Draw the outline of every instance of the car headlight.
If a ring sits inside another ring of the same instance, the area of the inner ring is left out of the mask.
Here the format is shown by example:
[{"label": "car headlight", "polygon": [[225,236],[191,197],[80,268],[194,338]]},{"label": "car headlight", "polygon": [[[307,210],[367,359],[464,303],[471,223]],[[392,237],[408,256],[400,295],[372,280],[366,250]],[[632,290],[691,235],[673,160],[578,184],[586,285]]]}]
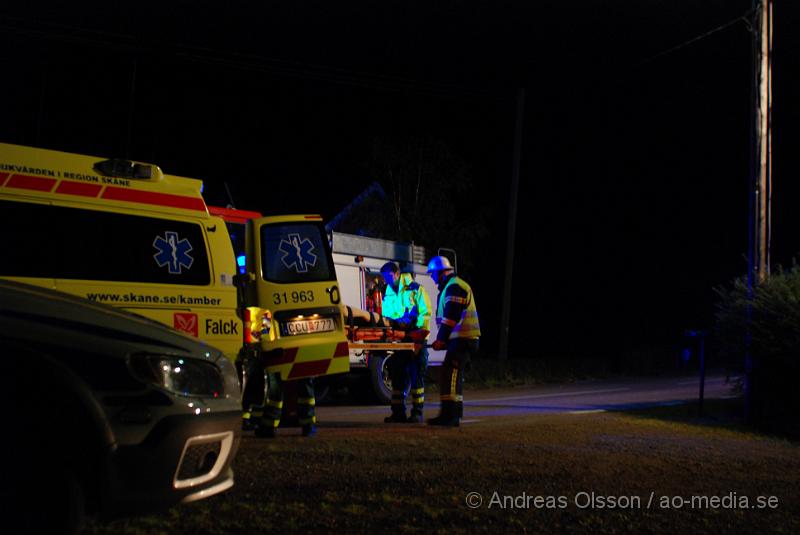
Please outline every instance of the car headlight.
[{"label": "car headlight", "polygon": [[165,389],[176,394],[187,396],[198,396],[219,398],[225,396],[224,380],[218,367],[214,364],[203,360],[162,355],[134,355],[130,360],[130,368],[138,378],[148,383]]},{"label": "car headlight", "polygon": [[237,371],[233,362],[224,355],[220,354],[216,361],[216,363],[222,374],[224,383],[225,395],[227,398],[241,399],[241,387]]}]

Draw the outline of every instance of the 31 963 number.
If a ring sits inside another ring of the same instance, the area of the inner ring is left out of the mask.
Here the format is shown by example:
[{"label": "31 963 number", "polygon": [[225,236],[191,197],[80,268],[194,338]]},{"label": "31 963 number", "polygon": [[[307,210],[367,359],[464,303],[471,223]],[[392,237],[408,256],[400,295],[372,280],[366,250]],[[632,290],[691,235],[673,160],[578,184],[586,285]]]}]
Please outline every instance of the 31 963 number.
[{"label": "31 963 number", "polygon": [[297,304],[298,303],[310,303],[314,301],[314,296],[313,291],[309,290],[304,291],[280,292],[273,293],[273,303],[276,305],[291,303]]}]

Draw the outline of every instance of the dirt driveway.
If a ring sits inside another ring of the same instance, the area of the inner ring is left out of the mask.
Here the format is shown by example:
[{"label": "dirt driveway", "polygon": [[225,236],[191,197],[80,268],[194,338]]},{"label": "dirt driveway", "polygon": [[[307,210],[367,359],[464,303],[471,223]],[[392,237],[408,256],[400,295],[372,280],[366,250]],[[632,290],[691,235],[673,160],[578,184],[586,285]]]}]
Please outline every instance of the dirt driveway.
[{"label": "dirt driveway", "polygon": [[[220,496],[153,515],[106,524],[90,523],[87,533],[207,534],[289,532],[351,532],[474,533],[519,532],[542,533],[800,533],[800,447],[797,443],[743,431],[731,417],[735,400],[710,400],[705,418],[696,418],[688,405],[618,411],[605,409],[558,412],[530,412],[490,415],[456,429],[435,429],[424,425],[384,424],[376,417],[387,409],[379,406],[371,417],[325,422],[325,407],[318,437],[302,439],[297,429],[287,429],[275,440],[261,440],[246,434],[235,465],[236,487]],[[500,397],[516,397],[513,390]]]}]

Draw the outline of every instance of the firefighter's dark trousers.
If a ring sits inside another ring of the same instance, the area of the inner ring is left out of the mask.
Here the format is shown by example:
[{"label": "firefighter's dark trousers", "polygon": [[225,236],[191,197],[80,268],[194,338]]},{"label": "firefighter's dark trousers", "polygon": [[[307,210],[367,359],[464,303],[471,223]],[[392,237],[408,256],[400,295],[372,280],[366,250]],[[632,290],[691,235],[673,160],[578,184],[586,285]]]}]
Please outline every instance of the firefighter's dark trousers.
[{"label": "firefighter's dark trousers", "polygon": [[[264,408],[262,420],[262,425],[275,428],[279,427],[283,406],[284,390],[283,386],[284,382],[279,375],[270,373],[267,377],[268,383],[267,399]],[[298,423],[303,426],[316,423],[315,412],[315,399],[313,379],[308,378],[297,380],[297,403]]]},{"label": "firefighter's dark trousers", "polygon": [[265,401],[265,394],[266,380],[263,362],[258,358],[256,354],[240,351],[240,355],[237,359],[237,367],[241,367],[240,380],[244,379],[243,383],[244,387],[242,394],[243,418],[248,424],[256,424],[261,420],[263,413],[263,405]]},{"label": "firefighter's dark trousers", "polygon": [[478,339],[456,338],[448,342],[447,352],[440,373],[440,385],[441,417],[446,418],[463,418],[463,389],[464,371],[470,360],[478,352]]},{"label": "firefighter's dark trousers", "polygon": [[390,377],[392,384],[392,398],[391,402],[392,414],[397,417],[405,416],[406,399],[409,393],[411,394],[412,407],[411,414],[422,417],[424,405],[424,382],[428,359],[428,352],[426,348],[422,348],[417,354],[412,351],[404,351],[396,352],[389,361]]}]

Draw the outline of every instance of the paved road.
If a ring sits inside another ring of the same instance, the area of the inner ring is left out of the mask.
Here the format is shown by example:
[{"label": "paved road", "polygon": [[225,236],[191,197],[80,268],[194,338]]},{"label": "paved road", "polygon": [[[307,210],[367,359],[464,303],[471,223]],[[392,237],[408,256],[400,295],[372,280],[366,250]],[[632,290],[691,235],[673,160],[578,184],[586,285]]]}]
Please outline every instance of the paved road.
[{"label": "paved road", "polygon": [[[528,415],[534,413],[581,413],[623,410],[680,404],[698,400],[699,382],[697,376],[681,377],[583,381],[564,385],[466,391],[466,398],[463,424],[476,424],[489,417]],[[388,406],[327,405],[316,408],[322,426],[342,427],[380,422],[389,412]],[[723,375],[714,374],[706,377],[705,399],[718,399],[732,396],[731,387]],[[438,393],[426,393],[426,417],[438,413]]]}]

